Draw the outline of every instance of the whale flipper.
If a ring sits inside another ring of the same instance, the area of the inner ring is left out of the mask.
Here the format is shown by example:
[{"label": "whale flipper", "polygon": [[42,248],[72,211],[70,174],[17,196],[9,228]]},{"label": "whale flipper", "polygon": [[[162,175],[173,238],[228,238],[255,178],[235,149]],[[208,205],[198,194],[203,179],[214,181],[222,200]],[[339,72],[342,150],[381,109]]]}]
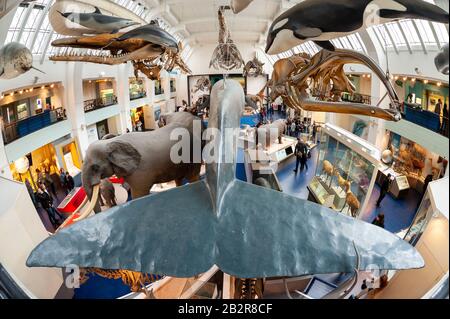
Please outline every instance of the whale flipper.
[{"label": "whale flipper", "polygon": [[213,265],[215,216],[210,205],[209,193],[204,182],[199,182],[129,202],[72,225],[45,240],[34,249],[27,260],[27,265],[31,267],[38,266],[63,268],[69,265],[115,270],[124,269],[162,275],[170,275],[185,278],[207,271]]},{"label": "whale flipper", "polygon": [[333,44],[329,41],[314,41],[315,44],[329,51],[335,51],[335,48]]}]

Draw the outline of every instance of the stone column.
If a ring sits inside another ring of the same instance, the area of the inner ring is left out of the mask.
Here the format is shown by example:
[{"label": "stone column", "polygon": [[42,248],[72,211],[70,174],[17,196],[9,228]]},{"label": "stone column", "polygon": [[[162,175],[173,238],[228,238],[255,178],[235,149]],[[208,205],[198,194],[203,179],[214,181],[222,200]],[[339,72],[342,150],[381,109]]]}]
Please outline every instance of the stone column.
[{"label": "stone column", "polygon": [[7,157],[3,138],[3,136],[0,132],[0,177],[3,177],[9,179],[13,179],[12,175]]},{"label": "stone column", "polygon": [[66,65],[66,75],[64,81],[64,104],[68,118],[71,124],[71,133],[72,137],[76,138],[78,142],[78,145],[82,158],[84,158],[89,144],[85,114],[84,109],[84,100],[82,80],[82,71],[84,64],[73,62],[68,62]]},{"label": "stone column", "polygon": [[130,70],[131,66],[129,62],[125,64],[122,64],[117,67],[117,75],[116,94],[118,98],[118,103],[120,111],[119,119],[118,120],[119,122],[117,126],[120,135],[126,133],[127,128],[132,132],[132,124],[130,114],[130,99],[129,84]]}]

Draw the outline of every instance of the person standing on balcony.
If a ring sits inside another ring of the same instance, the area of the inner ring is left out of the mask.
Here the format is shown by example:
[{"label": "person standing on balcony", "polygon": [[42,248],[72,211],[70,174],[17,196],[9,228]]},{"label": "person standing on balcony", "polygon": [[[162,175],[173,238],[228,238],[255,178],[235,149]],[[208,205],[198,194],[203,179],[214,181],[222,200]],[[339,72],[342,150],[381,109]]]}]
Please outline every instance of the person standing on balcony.
[{"label": "person standing on balcony", "polygon": [[440,116],[441,115],[442,107],[442,102],[440,98],[438,101],[438,102],[435,107],[435,113]]}]

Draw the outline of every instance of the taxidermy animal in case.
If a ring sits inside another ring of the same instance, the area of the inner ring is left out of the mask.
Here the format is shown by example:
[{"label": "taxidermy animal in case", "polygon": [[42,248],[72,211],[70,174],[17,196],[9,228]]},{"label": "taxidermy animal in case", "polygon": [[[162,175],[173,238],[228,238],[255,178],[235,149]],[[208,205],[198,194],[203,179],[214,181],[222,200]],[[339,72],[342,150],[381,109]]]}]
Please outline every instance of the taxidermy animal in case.
[{"label": "taxidermy animal in case", "polygon": [[68,227],[38,245],[31,253],[26,264],[31,267],[62,267],[75,264],[83,268],[120,269],[185,278],[193,277],[208,270],[216,264],[222,271],[238,278],[258,278],[353,272],[358,259],[356,251],[361,255],[360,270],[379,269],[408,269],[424,267],[424,261],[416,249],[395,235],[373,225],[342,215],[320,205],[280,192],[236,180],[236,163],[237,145],[226,132],[240,128],[240,119],[244,106],[244,93],[240,83],[231,80],[217,82],[212,89],[209,127],[221,133],[211,143],[217,147],[214,160],[207,164],[205,180],[135,200],[124,205],[110,209],[107,214],[99,214]]},{"label": "taxidermy animal in case", "polygon": [[330,40],[352,34],[366,29],[371,26],[401,19],[420,19],[449,24],[449,13],[435,5],[422,0],[305,0],[291,8],[275,19],[269,30],[267,41],[266,53],[273,55],[281,53],[309,41],[313,41],[318,45],[328,50],[335,50]]},{"label": "taxidermy animal in case", "polygon": [[[63,13],[58,11],[63,17],[86,28],[90,30],[95,30],[95,33],[116,33],[120,30],[131,26],[140,25],[137,22],[130,20],[103,14],[98,7],[94,7],[95,11],[92,13],[87,13],[67,12]],[[90,34],[88,30],[86,34]]]},{"label": "taxidermy animal in case", "polygon": [[346,205],[342,208],[341,212],[344,210],[347,205],[350,209],[352,217],[356,218],[357,216],[358,211],[360,208],[360,203],[358,199],[353,193],[351,189],[351,186],[352,182],[348,181],[345,186],[346,192],[347,193],[346,198]]},{"label": "taxidermy animal in case", "polygon": [[177,142],[170,139],[171,133],[177,129],[184,129],[190,134],[191,144],[195,142],[201,143],[201,136],[194,136],[194,120],[200,123],[200,119],[187,112],[168,114],[164,119],[166,126],[155,131],[142,133],[130,133],[106,140],[98,141],[90,145],[87,151],[82,170],[82,182],[89,199],[98,197],[92,193],[99,191],[95,186],[99,185],[102,179],[115,175],[124,179],[131,187],[132,195],[134,199],[148,195],[153,185],[168,182],[175,180],[179,186],[184,178],[193,181],[198,180],[201,164],[192,161],[175,164],[171,158],[171,150]]},{"label": "taxidermy animal in case", "polygon": [[0,79],[11,79],[16,77],[27,72],[32,69],[34,69],[42,73],[44,73],[33,66],[33,56],[31,52],[27,47],[22,44],[15,42],[11,42],[0,49]]},{"label": "taxidermy animal in case", "polygon": [[436,57],[435,60],[435,64],[438,71],[445,75],[449,75],[449,45],[447,42],[442,48],[440,52]]},{"label": "taxidermy animal in case", "polygon": [[22,3],[28,3],[36,1],[34,0],[24,0],[20,1],[16,0],[0,0],[0,19],[1,19],[13,10],[14,10]]}]

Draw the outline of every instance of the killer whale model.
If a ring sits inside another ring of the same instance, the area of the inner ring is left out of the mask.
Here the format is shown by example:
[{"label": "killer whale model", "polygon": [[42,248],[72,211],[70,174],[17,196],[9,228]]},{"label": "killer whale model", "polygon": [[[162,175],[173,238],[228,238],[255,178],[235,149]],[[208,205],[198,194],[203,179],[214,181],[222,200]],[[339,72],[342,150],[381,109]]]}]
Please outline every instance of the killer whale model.
[{"label": "killer whale model", "polygon": [[120,30],[132,26],[140,24],[131,20],[102,14],[101,10],[97,7],[95,7],[95,11],[92,13],[83,13],[69,12],[63,13],[58,11],[63,17],[86,28],[90,30],[94,30],[98,31],[102,33],[116,33]]},{"label": "killer whale model", "polygon": [[210,142],[217,146],[214,162],[207,164],[205,180],[135,200],[65,228],[40,244],[32,251],[26,263],[31,267],[64,267],[70,265],[107,269],[123,269],[182,278],[188,278],[205,272],[216,264],[223,272],[239,278],[259,278],[347,272],[352,274],[356,263],[362,269],[402,269],[423,268],[424,261],[416,249],[395,235],[379,227],[346,216],[314,203],[273,190],[236,180],[236,163],[237,143],[227,133],[240,127],[240,119],[244,106],[244,92],[238,81],[226,80],[215,84],[212,90],[209,128],[221,132]]},{"label": "killer whale model", "polygon": [[330,40],[363,30],[372,25],[382,24],[391,21],[408,18],[413,19],[421,19],[448,24],[450,14],[437,6],[421,0],[305,0],[280,15],[272,24],[269,30],[267,41],[266,53],[273,54],[281,53],[310,40],[322,47],[329,50],[335,50]]}]

